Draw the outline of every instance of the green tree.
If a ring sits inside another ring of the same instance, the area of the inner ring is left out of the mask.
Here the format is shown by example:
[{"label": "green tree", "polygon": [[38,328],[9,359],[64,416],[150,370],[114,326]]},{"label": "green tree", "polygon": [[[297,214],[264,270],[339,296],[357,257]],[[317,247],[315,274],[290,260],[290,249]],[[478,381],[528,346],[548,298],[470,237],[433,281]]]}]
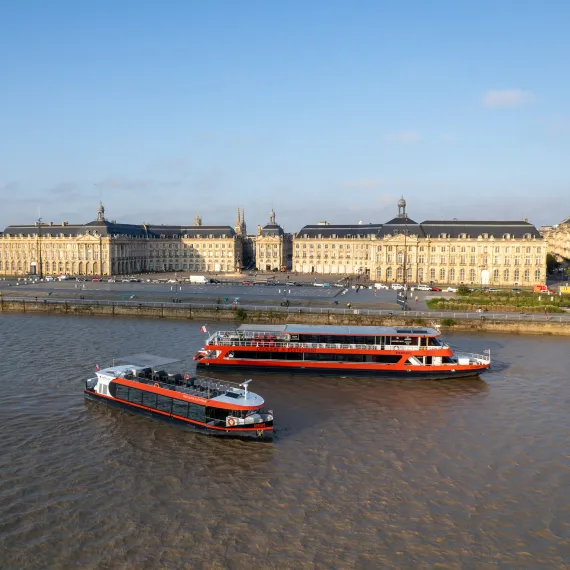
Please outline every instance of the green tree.
[{"label": "green tree", "polygon": [[546,258],[547,268],[547,273],[552,274],[556,268],[557,270],[559,266],[560,267],[561,263],[557,261],[555,257],[551,254],[547,254],[547,260]]}]

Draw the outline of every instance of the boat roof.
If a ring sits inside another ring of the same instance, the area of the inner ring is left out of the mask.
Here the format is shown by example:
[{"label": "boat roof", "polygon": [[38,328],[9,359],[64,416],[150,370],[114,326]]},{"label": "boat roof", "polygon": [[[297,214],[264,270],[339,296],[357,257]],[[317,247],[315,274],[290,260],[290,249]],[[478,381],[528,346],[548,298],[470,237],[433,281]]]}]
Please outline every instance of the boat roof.
[{"label": "boat roof", "polygon": [[269,333],[298,334],[346,335],[367,336],[413,335],[432,336],[439,336],[440,333],[435,328],[398,326],[394,327],[388,326],[351,326],[329,325],[311,325],[297,324],[271,325],[243,324],[238,327],[238,331]]},{"label": "boat roof", "polygon": [[132,355],[116,358],[115,361],[122,363],[131,365],[135,367],[149,367],[154,368],[180,362],[180,360],[158,356],[146,353],[140,353]]}]

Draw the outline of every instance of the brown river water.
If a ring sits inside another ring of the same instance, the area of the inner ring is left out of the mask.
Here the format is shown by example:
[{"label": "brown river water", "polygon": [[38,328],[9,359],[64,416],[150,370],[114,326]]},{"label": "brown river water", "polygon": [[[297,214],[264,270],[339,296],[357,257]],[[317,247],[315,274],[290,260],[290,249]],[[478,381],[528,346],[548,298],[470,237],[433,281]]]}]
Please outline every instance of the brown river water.
[{"label": "brown river water", "polygon": [[[570,394],[569,339],[556,337],[452,334],[443,335],[456,347],[477,353],[490,346],[494,360],[492,371],[478,379],[432,382],[254,374],[250,389],[261,394],[275,411],[276,435],[272,444],[221,439],[185,431],[84,400],[82,386],[96,364],[109,365],[114,357],[142,351],[185,359],[189,366],[204,338],[195,322],[2,314],[0,318],[1,357],[0,362],[0,568],[166,569],[493,568],[559,568],[570,567]],[[243,375],[223,375],[227,379],[243,381]]]}]

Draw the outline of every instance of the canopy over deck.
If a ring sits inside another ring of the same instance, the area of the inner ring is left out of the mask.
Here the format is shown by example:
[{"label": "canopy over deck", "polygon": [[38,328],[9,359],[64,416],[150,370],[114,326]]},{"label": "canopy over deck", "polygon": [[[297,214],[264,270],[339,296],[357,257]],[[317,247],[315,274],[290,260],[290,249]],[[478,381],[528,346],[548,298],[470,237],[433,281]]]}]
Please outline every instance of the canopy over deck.
[{"label": "canopy over deck", "polygon": [[180,362],[180,360],[178,359],[167,358],[153,355],[146,353],[141,353],[114,359],[118,362],[131,365],[137,368],[146,368],[144,367],[156,368]]},{"label": "canopy over deck", "polygon": [[431,336],[439,336],[439,331],[432,328],[408,326],[398,326],[394,327],[386,326],[352,326],[320,325],[289,324],[283,325],[271,325],[243,324],[238,327],[237,331],[263,333],[298,334],[327,335],[342,335],[347,336],[351,335],[362,336],[396,336],[400,335]]}]

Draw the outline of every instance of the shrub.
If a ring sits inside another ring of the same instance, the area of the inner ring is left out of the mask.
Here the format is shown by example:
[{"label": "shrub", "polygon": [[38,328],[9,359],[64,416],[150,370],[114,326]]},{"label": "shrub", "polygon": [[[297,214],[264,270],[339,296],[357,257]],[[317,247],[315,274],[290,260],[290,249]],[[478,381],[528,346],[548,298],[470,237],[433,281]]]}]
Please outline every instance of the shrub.
[{"label": "shrub", "polygon": [[471,292],[467,286],[461,285],[458,289],[457,294],[460,295],[469,295]]},{"label": "shrub", "polygon": [[441,321],[442,326],[449,327],[451,327],[455,325],[455,320],[451,318],[446,318]]},{"label": "shrub", "polygon": [[237,320],[242,321],[242,322],[246,320],[247,316],[247,312],[244,310],[240,308],[236,310],[235,316]]}]

